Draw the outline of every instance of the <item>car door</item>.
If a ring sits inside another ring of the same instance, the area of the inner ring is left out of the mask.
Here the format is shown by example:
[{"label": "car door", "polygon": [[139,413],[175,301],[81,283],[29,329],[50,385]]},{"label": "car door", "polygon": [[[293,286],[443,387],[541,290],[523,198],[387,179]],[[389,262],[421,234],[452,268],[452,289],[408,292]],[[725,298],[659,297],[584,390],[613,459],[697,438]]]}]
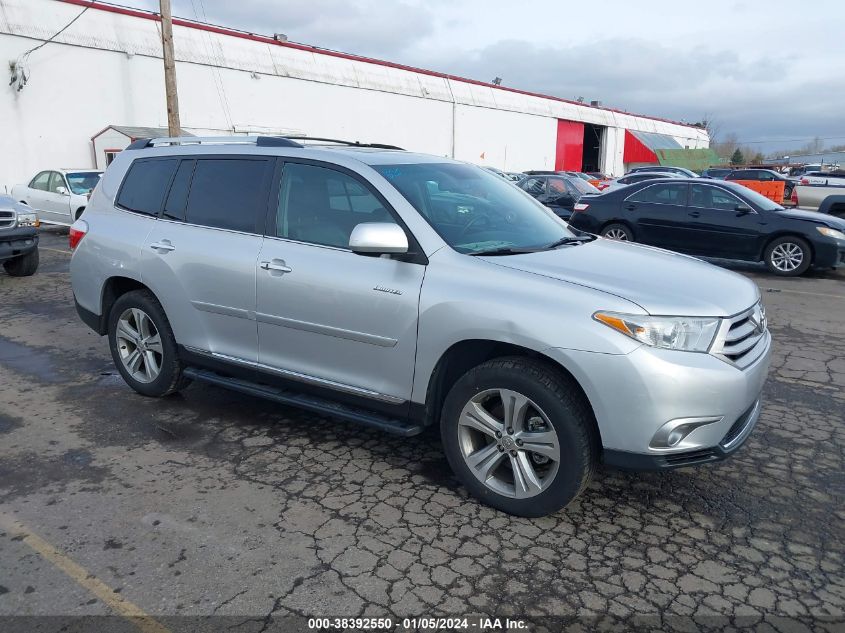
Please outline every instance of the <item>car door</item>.
[{"label": "car door", "polygon": [[622,218],[629,217],[636,226],[635,239],[640,242],[674,250],[684,250],[688,247],[689,235],[689,221],[686,208],[688,184],[683,183],[660,183],[648,185],[629,195],[623,202]]},{"label": "car door", "polygon": [[397,217],[378,191],[356,174],[331,165],[308,162],[287,161],[276,173],[267,233],[259,259],[256,314],[258,329],[260,363],[287,377],[308,383],[396,405],[410,399],[415,358],[419,295],[426,266],[399,257],[358,255],[348,248],[350,234],[357,224],[367,222],[397,222]]},{"label": "car door", "polygon": [[33,178],[28,185],[24,194],[20,196],[21,200],[37,211],[38,217],[42,220],[48,219],[44,207],[45,198],[49,188],[50,177],[52,172],[48,171],[42,171]]},{"label": "car door", "polygon": [[548,177],[546,184],[546,192],[537,199],[556,213],[556,215],[560,216],[566,219],[570,217],[573,211],[576,200],[576,195],[580,198],[580,194],[564,178],[554,177]]},{"label": "car door", "polygon": [[758,243],[762,235],[762,216],[745,201],[725,189],[713,185],[696,183],[690,185],[689,213],[696,236],[691,253],[736,259],[755,259],[758,249]]},{"label": "car door", "polygon": [[167,168],[175,172],[159,218],[155,221],[142,250],[142,277],[158,296],[172,323],[177,339],[182,345],[235,362],[254,365],[258,359],[257,327],[255,317],[256,293],[256,263],[263,239],[263,226],[267,211],[268,192],[275,159],[264,157],[225,155],[183,159]]},{"label": "car door", "polygon": [[48,220],[68,224],[72,223],[70,212],[70,190],[63,174],[54,170],[50,175],[48,189],[43,195],[43,201],[42,203],[45,214],[49,214]]}]

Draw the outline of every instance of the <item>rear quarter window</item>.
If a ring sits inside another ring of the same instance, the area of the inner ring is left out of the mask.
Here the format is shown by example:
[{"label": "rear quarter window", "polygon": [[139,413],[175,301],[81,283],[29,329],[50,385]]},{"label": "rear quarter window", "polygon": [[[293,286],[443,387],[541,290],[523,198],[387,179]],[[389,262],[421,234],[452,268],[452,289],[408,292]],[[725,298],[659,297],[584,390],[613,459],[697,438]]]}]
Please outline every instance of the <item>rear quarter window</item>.
[{"label": "rear quarter window", "polygon": [[179,161],[175,159],[135,160],[130,167],[118,194],[116,201],[117,206],[132,212],[155,216],[161,209],[164,196]]}]

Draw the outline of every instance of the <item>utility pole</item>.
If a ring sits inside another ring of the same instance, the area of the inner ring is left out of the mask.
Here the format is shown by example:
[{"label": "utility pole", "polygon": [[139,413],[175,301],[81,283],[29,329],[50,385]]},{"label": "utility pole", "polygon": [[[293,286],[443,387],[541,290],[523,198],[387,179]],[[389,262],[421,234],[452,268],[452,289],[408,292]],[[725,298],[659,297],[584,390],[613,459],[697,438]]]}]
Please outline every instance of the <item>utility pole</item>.
[{"label": "utility pole", "polygon": [[182,135],[180,122],[173,41],[171,4],[169,0],[160,0],[160,6],[162,29],[162,38],[165,84],[169,134],[172,138]]}]

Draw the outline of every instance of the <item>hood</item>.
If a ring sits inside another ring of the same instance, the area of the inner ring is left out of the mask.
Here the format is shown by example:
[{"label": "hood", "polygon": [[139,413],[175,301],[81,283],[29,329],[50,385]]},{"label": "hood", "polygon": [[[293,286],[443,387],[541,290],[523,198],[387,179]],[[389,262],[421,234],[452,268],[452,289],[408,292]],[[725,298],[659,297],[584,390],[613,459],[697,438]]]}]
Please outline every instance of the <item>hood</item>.
[{"label": "hood", "polygon": [[845,230],[845,220],[831,215],[811,211],[795,210],[785,210],[776,212],[779,217],[785,217],[794,219],[810,221],[821,224],[840,230]]},{"label": "hood", "polygon": [[652,315],[700,316],[728,316],[741,312],[754,304],[760,296],[756,284],[744,277],[694,258],[646,246],[598,238],[592,242],[539,252],[515,255],[483,257],[488,262],[609,293],[635,303]]}]

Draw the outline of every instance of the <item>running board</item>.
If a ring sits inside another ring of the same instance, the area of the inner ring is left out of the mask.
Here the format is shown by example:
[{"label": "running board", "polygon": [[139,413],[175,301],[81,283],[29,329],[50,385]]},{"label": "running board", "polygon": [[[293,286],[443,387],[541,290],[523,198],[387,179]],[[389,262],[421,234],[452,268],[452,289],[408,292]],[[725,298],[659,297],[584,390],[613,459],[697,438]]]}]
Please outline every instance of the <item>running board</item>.
[{"label": "running board", "polygon": [[205,382],[236,391],[325,415],[369,426],[385,432],[405,437],[410,437],[422,433],[425,428],[421,425],[389,417],[362,409],[352,407],[321,398],[221,375],[211,371],[193,367],[189,367],[183,370],[183,375],[189,378]]}]

